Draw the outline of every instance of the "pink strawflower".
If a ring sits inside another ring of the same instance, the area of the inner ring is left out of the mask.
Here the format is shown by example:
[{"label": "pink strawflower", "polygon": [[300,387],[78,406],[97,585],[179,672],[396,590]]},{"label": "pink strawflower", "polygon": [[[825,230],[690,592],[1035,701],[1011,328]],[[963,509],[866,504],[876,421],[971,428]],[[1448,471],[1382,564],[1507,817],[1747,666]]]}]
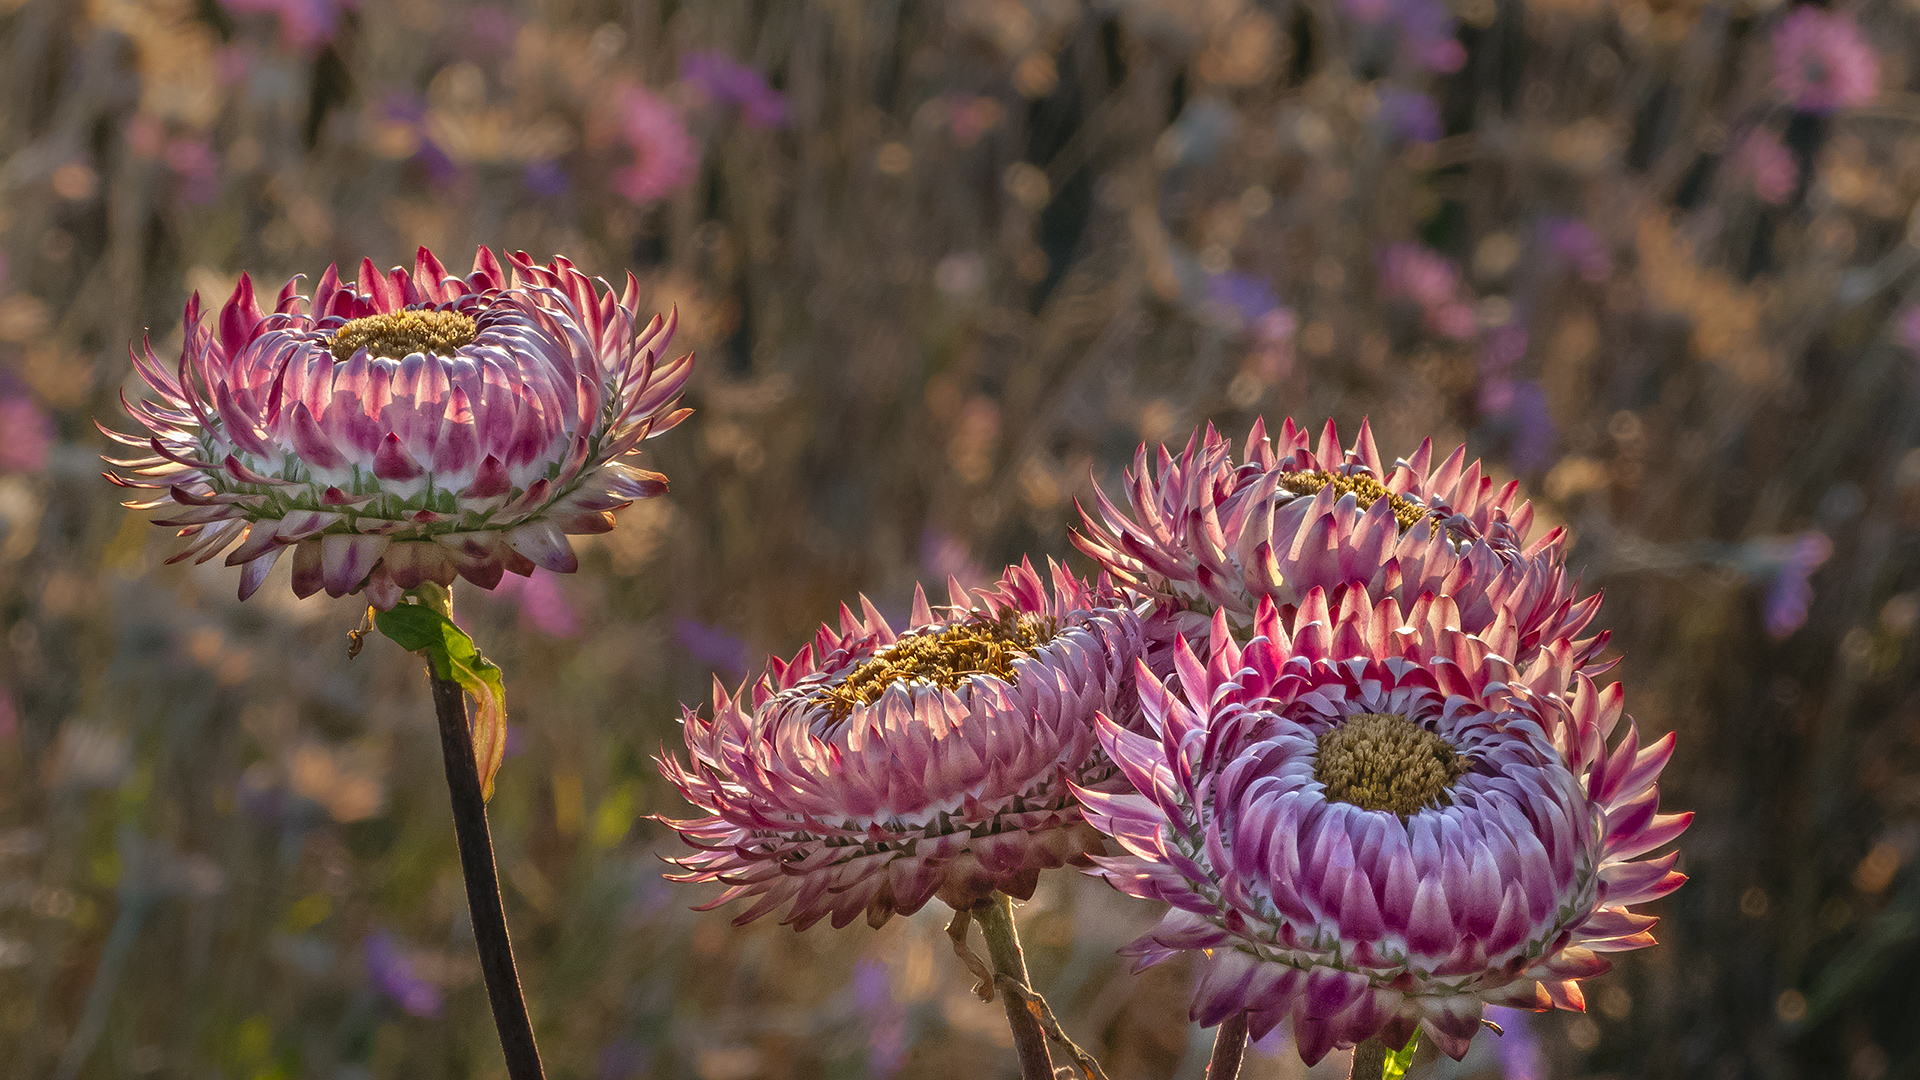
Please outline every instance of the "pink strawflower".
[{"label": "pink strawflower", "polygon": [[635,155],[633,164],[619,171],[614,178],[615,189],[633,202],[644,204],[660,200],[690,183],[699,164],[694,143],[671,106],[655,94],[637,85],[627,84],[618,89],[615,97],[622,133]]},{"label": "pink strawflower", "polygon": [[1800,111],[1821,114],[1868,103],[1876,96],[1880,62],[1874,49],[1863,39],[1853,16],[1804,4],[1796,8],[1775,28],[1772,38],[1775,88]]},{"label": "pink strawflower", "polygon": [[1792,196],[1799,179],[1799,167],[1793,155],[1774,133],[1766,129],[1756,129],[1743,140],[1735,156],[1736,168],[1751,186],[1757,198],[1771,205],[1782,205]]},{"label": "pink strawflower", "polygon": [[783,921],[803,929],[826,916],[838,928],[862,913],[876,927],[895,913],[912,914],[933,897],[964,910],[996,891],[1029,898],[1041,872],[1100,850],[1100,839],[1085,823],[1069,782],[1095,787],[1113,780],[1113,766],[1098,752],[1092,719],[1097,710],[1126,723],[1136,710],[1129,675],[1142,647],[1140,618],[1104,585],[1090,587],[1052,565],[1052,595],[1029,564],[1009,568],[994,590],[967,593],[953,585],[953,606],[937,614],[917,592],[908,628],[898,634],[866,600],[862,618],[843,608],[838,629],[828,625],[789,663],[773,659],[767,675],[731,696],[716,681],[712,719],[688,709],[683,724],[690,762],[662,755],[658,766],[702,816],[668,823],[700,852],[682,859],[678,882],[721,882],[729,887],[701,910],[747,896],[757,899],[736,925],[784,907]]},{"label": "pink strawflower", "polygon": [[[1330,420],[1316,444],[1289,418],[1272,442],[1256,420],[1239,463],[1213,428],[1197,433],[1177,458],[1162,448],[1155,469],[1143,444],[1126,479],[1127,511],[1096,489],[1098,517],[1081,508],[1086,532],[1073,541],[1117,579],[1186,609],[1179,617],[1186,633],[1202,632],[1213,610],[1224,610],[1237,625],[1247,625],[1264,597],[1290,612],[1312,590],[1359,586],[1409,608],[1427,593],[1453,597],[1469,634],[1511,624],[1518,632],[1515,662],[1526,663],[1549,642],[1573,638],[1594,617],[1600,598],[1578,599],[1564,566],[1565,529],[1557,528],[1529,544],[1533,507],[1519,498],[1517,480],[1499,486],[1458,448],[1436,467],[1430,439],[1409,459],[1384,466],[1365,421],[1352,448],[1344,449]],[[1605,640],[1600,635],[1575,643],[1578,666],[1589,664]]]},{"label": "pink strawflower", "polygon": [[1193,950],[1202,971],[1191,1015],[1205,1026],[1245,1012],[1255,1039],[1287,1023],[1306,1063],[1371,1037],[1399,1047],[1420,1027],[1453,1059],[1463,1057],[1489,1003],[1540,1010],[1584,1008],[1579,981],[1610,969],[1604,954],[1652,945],[1651,918],[1628,909],[1678,888],[1677,854],[1632,861],[1680,835],[1691,814],[1658,815],[1656,779],[1674,747],[1671,734],[1643,750],[1631,720],[1611,751],[1606,744],[1623,718],[1618,685],[1601,690],[1577,670],[1577,645],[1556,638],[1523,667],[1506,660],[1522,650],[1512,622],[1470,635],[1451,597],[1425,595],[1408,609],[1355,586],[1334,608],[1316,587],[1290,618],[1263,599],[1249,644],[1237,644],[1223,612],[1212,624],[1209,661],[1177,643],[1177,678],[1137,677],[1148,735],[1102,719],[1099,739],[1135,791],[1082,790],[1089,821],[1116,840],[1127,854],[1096,859],[1098,873],[1123,892],[1172,905],[1157,928],[1127,948],[1144,966]]},{"label": "pink strawflower", "polygon": [[670,428],[688,413],[672,409],[693,360],[660,361],[675,324],[671,316],[636,327],[638,285],[629,274],[624,295],[603,292],[562,257],[538,267],[523,252],[512,256],[510,273],[483,247],[468,278],[454,277],[423,247],[411,275],[398,267],[384,276],[363,260],[356,285],[327,268],[310,302],[287,283],[270,314],[262,314],[245,274],[211,330],[202,326],[198,294],[186,305],[184,353],[171,372],[146,346],[133,361],[158,398],[125,404],[152,435],[106,434],[151,455],[108,462],[127,471],[109,480],[158,493],[128,506],[177,510],[155,523],[176,527],[192,542],[169,561],[209,559],[231,548],[225,563],[242,567],[239,596],[250,597],[282,554],[293,551],[293,590],[303,598],[323,588],[334,597],[362,591],[375,607],[392,607],[407,589],[460,576],[491,589],[507,570],[525,576],[536,566],[567,573],[578,566],[566,535],[609,531],[614,510],[665,491],[666,478],[631,463],[639,441]]}]

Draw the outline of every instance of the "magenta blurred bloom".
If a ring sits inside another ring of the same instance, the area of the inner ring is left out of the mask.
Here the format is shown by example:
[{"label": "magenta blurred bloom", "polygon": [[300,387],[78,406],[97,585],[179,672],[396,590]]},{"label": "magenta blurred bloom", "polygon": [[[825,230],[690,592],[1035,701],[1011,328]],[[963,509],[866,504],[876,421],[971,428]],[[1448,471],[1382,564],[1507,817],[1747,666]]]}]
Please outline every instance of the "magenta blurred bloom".
[{"label": "magenta blurred bloom", "polygon": [[1795,9],[1775,28],[1772,38],[1775,89],[1797,109],[1806,113],[1824,114],[1870,102],[1878,92],[1879,56],[1863,38],[1852,15],[1803,4]]},{"label": "magenta blurred bloom", "polygon": [[115,461],[114,483],[158,492],[127,506],[178,510],[157,521],[192,539],[171,561],[225,557],[241,569],[240,598],[256,591],[281,555],[292,550],[296,595],[358,593],[383,609],[426,581],[449,585],[456,575],[492,589],[507,571],[526,576],[537,566],[564,573],[578,566],[567,535],[610,531],[613,510],[666,491],[666,477],[632,464],[639,441],[669,429],[689,412],[672,408],[693,359],[660,360],[674,328],[672,316],[635,327],[638,285],[630,274],[623,294],[603,291],[562,257],[539,267],[523,253],[512,256],[510,273],[483,247],[469,277],[454,277],[423,247],[412,272],[380,273],[364,260],[356,284],[328,268],[309,302],[290,280],[270,313],[261,312],[246,274],[210,329],[203,326],[197,293],[185,308],[185,346],[172,371],[145,346],[132,359],[157,398],[125,404],[152,435],[106,434],[151,455]]},{"label": "magenta blurred bloom", "polygon": [[1789,637],[1805,623],[1813,597],[1811,575],[1832,556],[1832,541],[1820,530],[1808,530],[1793,537],[1783,545],[1783,555],[1767,592],[1764,607],[1765,624],[1770,636],[1780,640]]},{"label": "magenta blurred bloom", "polygon": [[1087,826],[1069,783],[1096,787],[1116,781],[1113,767],[1098,750],[1092,721],[1096,711],[1130,722],[1137,710],[1129,675],[1142,647],[1140,618],[1103,584],[1088,586],[1053,565],[1051,594],[1030,565],[1009,568],[993,590],[953,591],[953,606],[937,615],[917,593],[908,629],[898,634],[866,600],[862,617],[843,607],[838,629],[826,625],[790,663],[772,659],[769,673],[731,697],[716,681],[712,720],[688,709],[683,722],[690,763],[662,755],[659,768],[703,816],[670,823],[699,853],[675,861],[685,869],[673,881],[723,883],[727,889],[701,911],[750,895],[758,901],[734,920],[738,925],[785,906],[784,922],[803,929],[828,916],[837,928],[862,914],[876,927],[896,913],[911,914],[935,897],[962,910],[998,892],[1029,898],[1040,873],[1102,850],[1100,836]]},{"label": "magenta blurred bloom", "polygon": [[644,204],[658,201],[691,183],[699,162],[695,144],[670,104],[644,87],[630,84],[620,88],[614,96],[621,132],[634,153],[633,162],[614,176],[615,189],[634,203]]},{"label": "magenta blurred bloom", "polygon": [[[1599,596],[1578,600],[1565,567],[1565,530],[1558,528],[1529,543],[1533,506],[1519,498],[1517,481],[1498,486],[1459,448],[1436,466],[1430,439],[1410,458],[1384,466],[1365,421],[1352,448],[1343,449],[1331,420],[1316,444],[1289,418],[1271,442],[1259,420],[1248,436],[1243,462],[1233,461],[1230,444],[1210,427],[1192,438],[1178,458],[1162,447],[1154,469],[1143,444],[1126,479],[1129,513],[1096,490],[1098,516],[1081,509],[1086,531],[1074,543],[1122,582],[1178,603],[1185,632],[1201,633],[1212,610],[1224,610],[1236,625],[1247,626],[1263,597],[1289,611],[1316,588],[1332,592],[1351,584],[1410,607],[1426,593],[1455,597],[1465,631],[1478,634],[1505,622],[1517,627],[1515,662],[1524,664],[1551,642],[1574,638],[1598,609]],[[1605,640],[1599,635],[1575,643],[1576,667],[1590,663]]]},{"label": "magenta blurred bloom", "polygon": [[44,466],[55,435],[53,421],[25,388],[10,385],[10,380],[0,380],[0,473],[13,472],[26,473],[37,472]]},{"label": "magenta blurred bloom", "polygon": [[1735,156],[1736,167],[1761,201],[1771,205],[1782,205],[1791,197],[1799,181],[1799,167],[1793,155],[1774,133],[1765,129],[1756,129],[1743,140]]},{"label": "magenta blurred bloom", "polygon": [[770,87],[761,72],[719,51],[699,51],[684,57],[680,67],[681,79],[699,89],[713,100],[740,107],[742,121],[750,128],[765,129],[785,126],[788,119],[788,108],[785,96]]},{"label": "magenta blurred bloom", "polygon": [[419,975],[412,957],[397,938],[383,930],[376,930],[364,939],[364,961],[369,978],[377,988],[409,1014],[428,1017],[438,1016],[443,1004],[443,996],[439,987]]},{"label": "magenta blurred bloom", "polygon": [[1193,1017],[1205,1026],[1245,1012],[1255,1039],[1287,1023],[1305,1062],[1371,1037],[1399,1047],[1420,1027],[1455,1060],[1464,1055],[1488,1003],[1539,1010],[1584,1008],[1579,981],[1610,969],[1603,954],[1651,946],[1653,918],[1628,909],[1678,888],[1677,853],[1634,861],[1679,836],[1691,814],[1658,815],[1657,777],[1673,750],[1671,734],[1643,750],[1631,719],[1611,751],[1606,744],[1623,719],[1618,684],[1601,690],[1577,670],[1575,642],[1556,638],[1522,668],[1505,659],[1521,652],[1517,625],[1504,617],[1480,635],[1466,633],[1452,597],[1425,595],[1408,609],[1353,586],[1333,609],[1315,588],[1289,619],[1263,599],[1248,645],[1237,645],[1223,612],[1212,623],[1209,661],[1177,643],[1177,679],[1138,675],[1147,735],[1101,720],[1100,740],[1135,791],[1081,791],[1089,819],[1127,852],[1097,859],[1098,873],[1123,892],[1172,905],[1157,927],[1127,949],[1144,967],[1188,950],[1201,953]]},{"label": "magenta blurred bloom", "polygon": [[1909,306],[1895,316],[1893,328],[1894,341],[1901,347],[1920,355],[1920,303]]}]

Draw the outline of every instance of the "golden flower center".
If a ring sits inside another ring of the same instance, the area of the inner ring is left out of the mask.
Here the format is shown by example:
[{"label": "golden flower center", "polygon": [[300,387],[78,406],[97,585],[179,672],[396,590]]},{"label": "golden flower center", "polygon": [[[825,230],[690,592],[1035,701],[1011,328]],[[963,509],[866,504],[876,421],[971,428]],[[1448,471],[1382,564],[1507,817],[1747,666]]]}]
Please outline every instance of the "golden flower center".
[{"label": "golden flower center", "polygon": [[459,348],[472,342],[477,334],[477,323],[470,316],[452,311],[419,309],[378,314],[349,321],[340,327],[331,338],[330,350],[338,362],[348,360],[363,346],[371,356],[401,359],[415,352],[445,356],[453,355]]},{"label": "golden flower center", "polygon": [[1058,630],[1052,619],[1011,615],[996,619],[978,619],[957,623],[934,632],[902,637],[853,669],[840,683],[824,690],[828,711],[837,719],[845,719],[855,708],[877,701],[894,682],[925,681],[953,690],[974,675],[992,675],[1012,685],[1017,680],[1013,662],[1050,641]]},{"label": "golden flower center", "polygon": [[1389,492],[1385,485],[1370,474],[1336,474],[1323,471],[1301,471],[1282,474],[1279,483],[1280,489],[1298,496],[1312,496],[1331,485],[1340,495],[1353,494],[1362,510],[1367,509],[1380,498],[1388,499],[1394,515],[1402,531],[1411,527],[1429,512],[1425,507]]},{"label": "golden flower center", "polygon": [[1448,741],[1397,714],[1365,713],[1349,716],[1342,725],[1322,733],[1317,740],[1314,778],[1324,785],[1326,798],[1372,810],[1390,810],[1403,817],[1424,808],[1451,803],[1448,791],[1465,770],[1465,764]]}]

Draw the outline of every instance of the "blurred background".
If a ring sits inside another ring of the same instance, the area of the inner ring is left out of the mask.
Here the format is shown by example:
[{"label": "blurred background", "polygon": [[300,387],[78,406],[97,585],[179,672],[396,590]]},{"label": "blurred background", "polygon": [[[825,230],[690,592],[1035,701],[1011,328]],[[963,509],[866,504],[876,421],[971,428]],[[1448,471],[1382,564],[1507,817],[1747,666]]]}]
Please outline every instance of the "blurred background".
[{"label": "blurred background", "polygon": [[[1662,801],[1700,815],[1680,845],[1691,883],[1658,906],[1660,941],[1591,985],[1589,1014],[1518,1015],[1435,1078],[1920,1077],[1920,873],[1920,218],[1920,4],[1907,0],[1793,9],[1754,0],[822,0],[818,2],[517,0],[474,6],[414,0],[0,0],[0,948],[0,1074],[38,1078],[451,1078],[503,1076],[471,947],[428,694],[418,661],[381,639],[348,660],[356,603],[292,599],[284,571],[243,605],[230,569],[160,565],[177,544],[101,479],[99,422],[125,430],[131,341],[177,356],[186,296],[223,300],[244,268],[267,288],[334,263],[408,264],[423,243],[460,271],[477,244],[568,256],[596,275],[638,274],[650,307],[680,309],[680,346],[699,350],[688,423],[648,446],[673,489],[582,546],[582,572],[457,593],[460,616],[506,673],[514,740],[491,808],[507,903],[550,1074],[558,1080],[1013,1076],[1000,1009],[974,1001],[933,909],[876,930],[729,926],[732,911],[689,911],[713,893],[660,880],[677,841],[647,816],[685,809],[649,763],[713,683],[745,679],[862,591],[898,615],[918,582],[981,581],[1021,555],[1067,557],[1076,498],[1116,480],[1139,443],[1184,442],[1199,424],[1370,419],[1389,458],[1431,436],[1525,482],[1546,525],[1568,524],[1643,732],[1680,734]],[[1112,954],[1157,912],[1063,871],[1020,914],[1038,987],[1115,1078],[1199,1077],[1211,1039],[1184,1021],[1192,971],[1175,963],[1132,977]],[[1344,1076],[1342,1054],[1309,1071],[1279,1036],[1256,1046],[1248,1077]]]}]

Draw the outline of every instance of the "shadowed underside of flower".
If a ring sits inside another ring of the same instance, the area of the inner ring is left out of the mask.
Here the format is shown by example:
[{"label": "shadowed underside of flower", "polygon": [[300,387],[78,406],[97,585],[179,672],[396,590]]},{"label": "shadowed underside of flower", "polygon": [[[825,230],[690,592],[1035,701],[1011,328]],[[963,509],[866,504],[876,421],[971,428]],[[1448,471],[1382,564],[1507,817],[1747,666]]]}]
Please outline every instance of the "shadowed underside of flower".
[{"label": "shadowed underside of flower", "polygon": [[843,607],[839,627],[824,626],[790,663],[775,659],[761,681],[730,696],[716,683],[711,721],[688,709],[683,722],[690,763],[662,755],[659,768],[704,816],[668,823],[700,852],[675,861],[686,870],[673,881],[723,883],[729,887],[702,910],[748,895],[758,899],[737,924],[786,906],[783,921],[802,929],[827,916],[837,928],[863,913],[877,927],[894,913],[912,914],[933,897],[967,909],[996,891],[1029,898],[1040,873],[1101,850],[1099,837],[1085,824],[1069,783],[1098,787],[1115,781],[1114,769],[1098,749],[1093,722],[1096,711],[1131,720],[1138,708],[1125,676],[1142,650],[1139,619],[1105,583],[1090,587],[1053,565],[1051,594],[1029,564],[1009,569],[995,588],[969,594],[954,582],[951,607],[937,615],[918,592],[908,628],[899,634],[863,599],[863,617]]},{"label": "shadowed underside of flower", "polygon": [[1224,611],[1216,614],[1205,663],[1182,641],[1175,646],[1177,676],[1163,683],[1141,667],[1139,695],[1149,735],[1102,720],[1100,740],[1134,791],[1082,790],[1088,819],[1126,850],[1094,870],[1124,892],[1172,905],[1159,927],[1129,948],[1145,966],[1188,949],[1204,953],[1193,1015],[1205,1026],[1246,1011],[1254,1038],[1288,1022],[1306,1062],[1373,1036],[1398,1047],[1420,1026],[1456,1060],[1465,1053],[1487,1003],[1538,1009],[1583,1009],[1579,980],[1608,970],[1603,953],[1650,946],[1652,918],[1628,909],[1678,888],[1677,853],[1634,861],[1680,835],[1691,814],[1658,815],[1657,777],[1673,750],[1671,734],[1643,750],[1631,719],[1611,751],[1606,743],[1623,719],[1618,685],[1601,690],[1577,670],[1574,643],[1552,640],[1522,669],[1509,663],[1519,630],[1504,619],[1482,635],[1464,633],[1453,601],[1425,595],[1408,609],[1352,586],[1334,611],[1319,588],[1308,593],[1290,619],[1263,598],[1248,645],[1237,645]]},{"label": "shadowed underside of flower", "polygon": [[[1249,434],[1243,462],[1234,463],[1229,443],[1210,427],[1194,436],[1178,458],[1162,448],[1154,469],[1143,444],[1125,481],[1130,514],[1096,489],[1097,516],[1081,507],[1085,530],[1073,542],[1120,580],[1200,611],[1225,610],[1237,626],[1246,626],[1263,596],[1289,611],[1310,591],[1359,584],[1375,597],[1393,596],[1405,607],[1427,593],[1456,597],[1465,631],[1479,633],[1504,615],[1520,630],[1515,661],[1524,662],[1547,641],[1569,640],[1589,623],[1599,604],[1599,595],[1580,600],[1564,566],[1565,530],[1557,528],[1529,544],[1533,507],[1519,498],[1518,482],[1497,485],[1459,448],[1436,466],[1430,439],[1412,457],[1385,468],[1364,420],[1352,449],[1342,449],[1334,423],[1328,421],[1316,445],[1290,418],[1271,442],[1259,420]],[[1577,643],[1578,667],[1585,667],[1605,643],[1603,634]],[[1182,630],[1204,636],[1205,614],[1187,615]]]},{"label": "shadowed underside of flower", "polygon": [[241,568],[240,597],[252,595],[284,552],[292,551],[294,592],[365,593],[374,606],[390,608],[407,589],[460,576],[489,589],[508,571],[527,576],[537,566],[568,573],[578,566],[566,535],[609,531],[614,510],[666,491],[666,477],[632,464],[639,441],[675,426],[689,411],[672,409],[694,359],[660,360],[675,326],[672,315],[636,327],[637,283],[630,273],[622,295],[589,280],[562,257],[540,267],[521,252],[510,257],[510,272],[482,247],[467,278],[453,276],[423,247],[411,275],[399,267],[384,275],[363,260],[357,281],[342,281],[330,266],[309,299],[288,282],[270,312],[262,312],[246,274],[210,329],[202,325],[198,294],[186,305],[183,355],[172,372],[145,346],[132,358],[156,397],[125,405],[152,435],[105,434],[150,456],[107,460],[126,472],[109,480],[158,493],[127,506],[177,510],[155,523],[178,528],[191,542],[169,561],[219,556]]}]

